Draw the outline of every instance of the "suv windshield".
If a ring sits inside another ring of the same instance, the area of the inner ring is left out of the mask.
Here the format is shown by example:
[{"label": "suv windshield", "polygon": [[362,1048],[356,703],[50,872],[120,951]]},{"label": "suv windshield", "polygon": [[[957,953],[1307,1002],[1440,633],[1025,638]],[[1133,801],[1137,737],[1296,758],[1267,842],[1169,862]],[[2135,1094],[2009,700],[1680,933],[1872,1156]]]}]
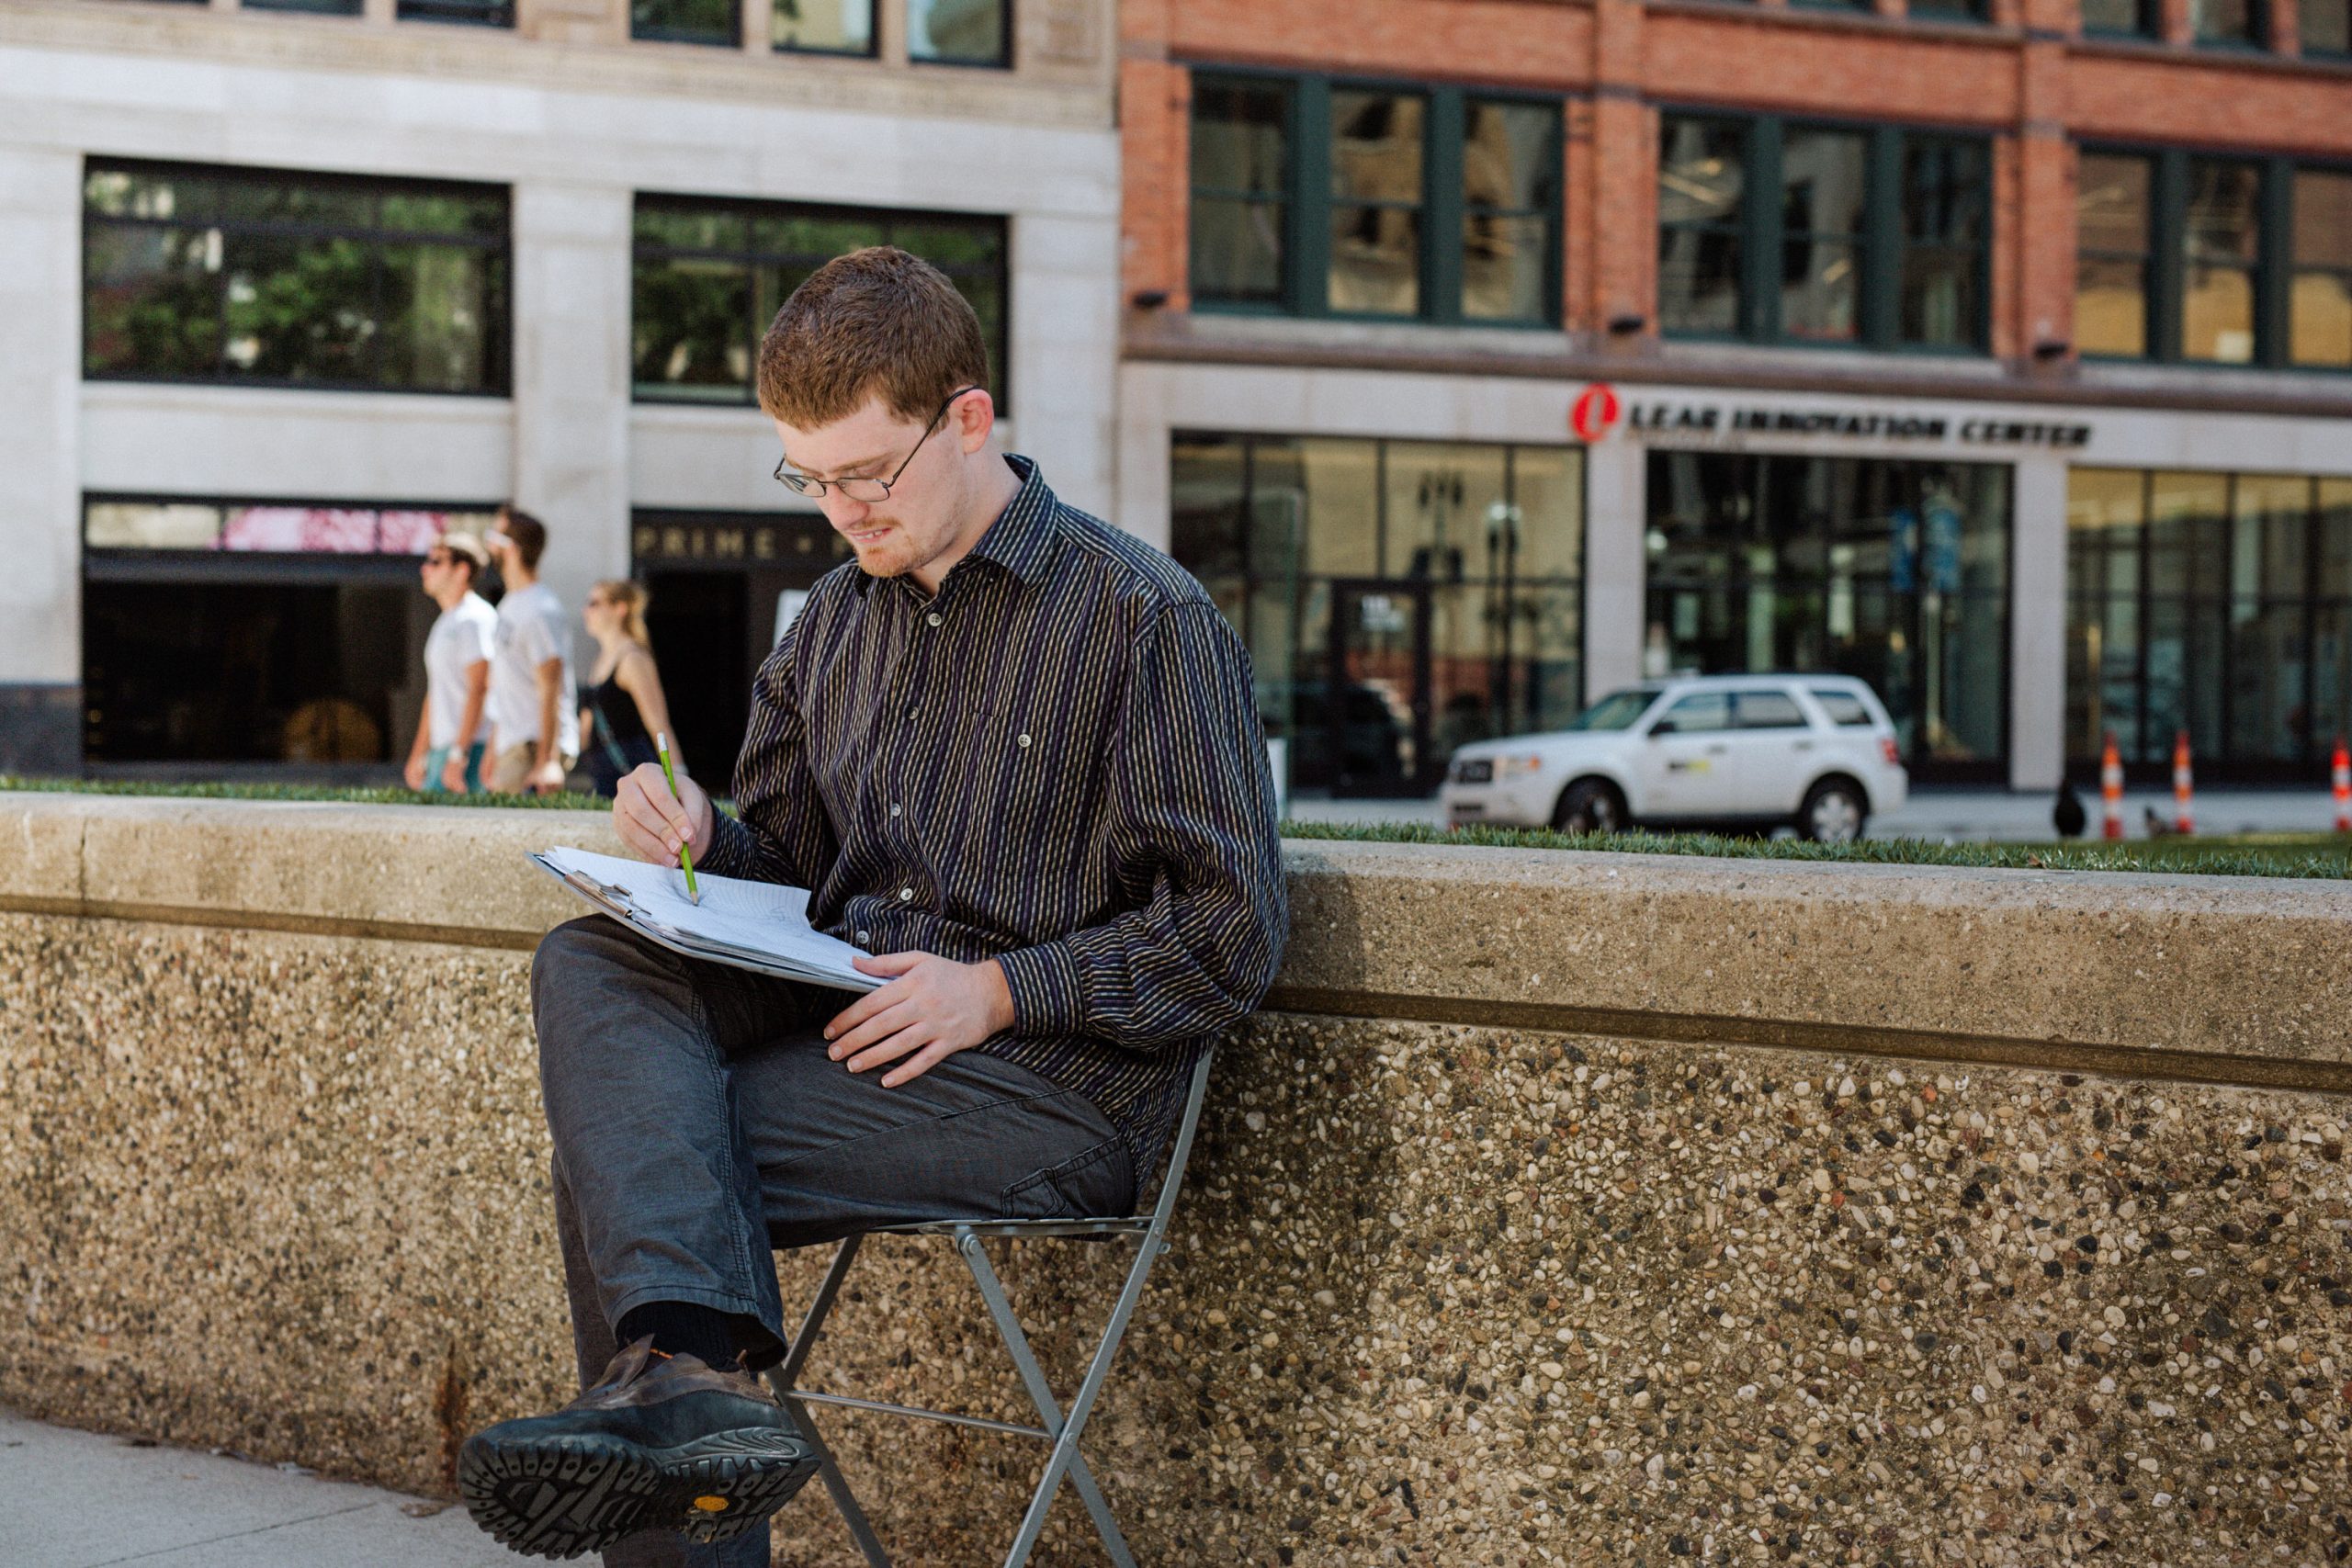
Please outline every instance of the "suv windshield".
[{"label": "suv windshield", "polygon": [[1611,694],[1583,711],[1563,727],[1565,731],[1620,731],[1629,728],[1651,705],[1657,695],[1655,691],[1630,689]]}]

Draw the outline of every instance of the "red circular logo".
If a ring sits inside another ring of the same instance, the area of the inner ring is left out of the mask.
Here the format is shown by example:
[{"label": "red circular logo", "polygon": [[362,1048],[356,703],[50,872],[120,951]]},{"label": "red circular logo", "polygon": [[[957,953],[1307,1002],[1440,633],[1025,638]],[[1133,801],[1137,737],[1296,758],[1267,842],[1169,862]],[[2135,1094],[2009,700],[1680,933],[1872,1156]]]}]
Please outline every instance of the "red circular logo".
[{"label": "red circular logo", "polygon": [[1592,444],[1605,436],[1620,419],[1623,411],[1620,397],[1608,383],[1594,383],[1588,386],[1576,400],[1570,412],[1569,423],[1574,433],[1583,441]]}]

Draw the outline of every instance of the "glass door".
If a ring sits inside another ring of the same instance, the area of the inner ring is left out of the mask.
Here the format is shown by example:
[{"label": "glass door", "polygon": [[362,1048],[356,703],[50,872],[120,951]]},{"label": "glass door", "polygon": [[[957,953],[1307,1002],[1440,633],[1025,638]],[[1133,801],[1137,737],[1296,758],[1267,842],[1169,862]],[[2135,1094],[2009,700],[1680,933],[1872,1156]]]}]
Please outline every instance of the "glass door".
[{"label": "glass door", "polygon": [[1430,587],[1424,582],[1381,580],[1336,580],[1331,584],[1329,679],[1322,696],[1333,794],[1363,797],[1419,795],[1433,786],[1443,760],[1430,754]]}]

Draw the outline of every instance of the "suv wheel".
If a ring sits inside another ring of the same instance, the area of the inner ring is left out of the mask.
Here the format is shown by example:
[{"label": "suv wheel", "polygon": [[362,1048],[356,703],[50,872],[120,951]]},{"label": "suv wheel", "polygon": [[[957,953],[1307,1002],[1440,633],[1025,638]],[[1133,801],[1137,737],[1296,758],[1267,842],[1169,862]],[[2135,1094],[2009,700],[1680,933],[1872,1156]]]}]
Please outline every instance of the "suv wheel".
[{"label": "suv wheel", "polygon": [[1565,792],[1554,815],[1553,829],[1565,833],[1607,834],[1621,831],[1627,826],[1624,805],[1612,785],[1595,780],[1586,780],[1573,784]]},{"label": "suv wheel", "polygon": [[1859,788],[1848,781],[1833,778],[1816,783],[1807,795],[1800,809],[1796,826],[1800,836],[1816,842],[1843,843],[1860,839],[1868,815]]}]

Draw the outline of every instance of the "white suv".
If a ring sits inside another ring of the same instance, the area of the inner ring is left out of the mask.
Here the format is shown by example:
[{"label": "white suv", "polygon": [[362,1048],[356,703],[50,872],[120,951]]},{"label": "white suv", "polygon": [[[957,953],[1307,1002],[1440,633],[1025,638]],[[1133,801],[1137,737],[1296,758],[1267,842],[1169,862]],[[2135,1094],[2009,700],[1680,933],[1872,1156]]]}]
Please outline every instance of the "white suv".
[{"label": "white suv", "polygon": [[1597,833],[1641,825],[1765,828],[1787,824],[1816,841],[1846,841],[1860,837],[1869,814],[1900,807],[1908,791],[1893,725],[1876,694],[1859,679],[1830,675],[1750,675],[1688,678],[1642,683],[1612,693],[1579,714],[1564,730],[1481,741],[1454,751],[1439,797],[1449,825],[1489,823]]}]

